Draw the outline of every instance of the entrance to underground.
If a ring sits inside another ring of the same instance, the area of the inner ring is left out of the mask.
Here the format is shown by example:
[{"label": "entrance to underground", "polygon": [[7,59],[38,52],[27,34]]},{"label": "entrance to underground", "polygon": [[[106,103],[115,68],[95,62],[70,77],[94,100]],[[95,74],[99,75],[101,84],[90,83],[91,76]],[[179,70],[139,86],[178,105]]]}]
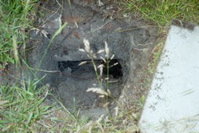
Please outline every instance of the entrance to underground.
[{"label": "entrance to underground", "polygon": [[[111,61],[109,58],[107,63],[105,62],[101,59],[102,60],[94,60],[95,63],[98,64],[102,65],[102,73],[106,75],[106,77],[113,76],[113,78],[122,78],[123,74],[122,70],[122,66],[121,65],[117,59],[112,59]],[[71,74],[79,69],[79,70],[83,68],[82,66],[83,65],[84,65],[84,68],[90,69],[90,64],[92,64],[92,61],[90,60],[83,60],[79,61],[58,61],[58,66],[59,70],[63,73],[63,72],[68,70],[68,68]],[[87,70],[87,73],[88,72],[92,71],[91,70]],[[83,71],[86,71],[86,70],[83,69]],[[82,65],[81,64],[82,63],[83,63]]]},{"label": "entrance to underground", "polygon": [[[144,26],[136,20],[118,19],[115,17],[105,17],[103,13],[110,9],[100,8],[87,4],[83,4],[82,1],[74,0],[71,4],[68,4],[68,0],[62,0],[63,8],[55,1],[49,3],[48,0],[42,3],[42,8],[40,9],[44,16],[40,17],[35,26],[36,28],[30,32],[30,36],[32,39],[27,45],[27,61],[30,67],[35,68],[36,73],[33,74],[39,78],[46,77],[42,80],[43,84],[50,84],[53,92],[69,110],[75,107],[78,108],[84,108],[88,109],[92,108],[96,108],[104,104],[99,97],[96,89],[101,89],[110,95],[110,97],[107,102],[111,102],[111,99],[117,100],[120,96],[122,91],[128,80],[137,82],[135,70],[139,71],[142,65],[146,62],[142,55],[146,53],[149,45],[154,39],[150,32],[149,28]],[[89,57],[88,51],[86,52],[86,46],[83,40],[88,39],[91,52],[93,54],[93,58]],[[57,34],[61,27],[64,23],[68,24]],[[52,13],[41,9],[48,9],[54,12]],[[109,56],[106,56],[106,49],[108,49]]]},{"label": "entrance to underground", "polygon": [[[73,105],[80,107],[96,107],[100,104],[104,104],[104,102],[108,102],[107,100],[108,96],[110,100],[117,99],[120,95],[122,88],[124,80],[123,75],[123,70],[125,70],[120,62],[122,62],[122,59],[116,59],[117,55],[113,54],[109,59],[109,53],[110,51],[106,42],[105,43],[104,49],[98,49],[96,53],[94,53],[90,46],[94,46],[84,39],[84,46],[81,50],[72,51],[68,50],[67,54],[62,54],[54,56],[57,63],[57,67],[60,72],[59,77],[63,79],[58,79],[59,83],[58,90],[57,92],[61,99],[67,102],[63,102],[67,107],[71,107]],[[106,100],[102,103],[102,98],[97,97],[100,95],[106,96]]]}]

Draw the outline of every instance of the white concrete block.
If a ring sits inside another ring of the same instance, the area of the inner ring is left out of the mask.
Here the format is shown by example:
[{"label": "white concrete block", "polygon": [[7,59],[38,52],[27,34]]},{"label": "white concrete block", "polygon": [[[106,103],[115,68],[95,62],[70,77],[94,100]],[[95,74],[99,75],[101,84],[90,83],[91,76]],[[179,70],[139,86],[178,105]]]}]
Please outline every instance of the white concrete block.
[{"label": "white concrete block", "polygon": [[154,77],[149,94],[147,98],[139,124],[142,133],[199,133],[199,27],[197,26],[192,30],[172,25],[171,25],[159,64],[158,63],[157,71]]}]

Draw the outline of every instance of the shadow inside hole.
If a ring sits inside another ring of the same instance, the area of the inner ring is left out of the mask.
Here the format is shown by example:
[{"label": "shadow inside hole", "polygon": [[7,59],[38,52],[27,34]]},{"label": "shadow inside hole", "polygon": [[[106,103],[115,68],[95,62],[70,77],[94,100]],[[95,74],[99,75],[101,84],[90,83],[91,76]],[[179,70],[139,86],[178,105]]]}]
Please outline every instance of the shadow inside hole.
[{"label": "shadow inside hole", "polygon": [[[121,78],[123,77],[123,73],[121,64],[119,63],[118,59],[114,59],[107,61],[110,63],[104,63],[104,61],[99,59],[95,60],[94,60],[96,64],[103,64],[104,68],[103,69],[103,74],[106,75],[112,76],[114,78]],[[71,74],[76,71],[80,69],[81,67],[82,66],[84,65],[84,68],[86,64],[87,65],[89,69],[90,64],[91,66],[92,64],[91,60],[81,60],[79,61],[58,61],[58,67],[61,72],[65,72],[64,71],[69,69],[71,70]],[[83,62],[87,62],[84,64],[82,65],[80,65],[80,63],[82,63]]]}]

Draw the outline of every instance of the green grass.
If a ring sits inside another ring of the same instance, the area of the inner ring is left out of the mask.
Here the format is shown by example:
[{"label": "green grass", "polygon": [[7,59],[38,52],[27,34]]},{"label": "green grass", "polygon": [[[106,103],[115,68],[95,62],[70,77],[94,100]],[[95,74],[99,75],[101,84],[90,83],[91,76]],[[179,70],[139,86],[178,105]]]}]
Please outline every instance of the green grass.
[{"label": "green grass", "polygon": [[15,84],[12,86],[6,86],[0,85],[0,127],[1,131],[6,132],[29,132],[35,130],[31,127],[36,121],[40,120],[42,115],[47,114],[50,106],[45,106],[41,105],[48,93],[48,87],[46,86],[41,88],[37,88],[37,83],[39,82],[28,81],[30,82],[21,81],[21,83],[19,84]]},{"label": "green grass", "polygon": [[[0,87],[0,132],[34,132],[35,129],[33,125],[39,120],[40,120],[42,116],[48,113],[49,106],[42,105],[42,104],[48,93],[46,86],[38,88],[37,84],[38,84],[39,80],[33,81],[20,81],[15,84],[11,85],[5,85],[1,84]],[[34,8],[36,4],[34,3],[38,0],[0,0],[0,35],[1,33],[0,42],[0,70],[6,67],[6,65],[11,63],[14,64],[19,64],[19,53],[19,48],[24,49],[26,44],[27,34],[28,30],[32,27],[32,23],[34,19],[36,13]]]},{"label": "green grass", "polygon": [[26,33],[27,29],[31,27],[35,12],[33,8],[34,2],[36,2],[36,0],[0,0],[0,32],[1,36],[0,41],[0,68],[4,68],[8,63],[16,63],[16,65],[19,61],[19,51],[18,53],[19,46],[22,47],[25,45],[25,39],[27,38],[27,34]]},{"label": "green grass", "polygon": [[125,8],[126,12],[130,12],[138,16],[138,17],[142,17],[143,19],[151,21],[155,23],[160,26],[164,26],[168,24],[172,19],[178,19],[184,21],[186,21],[199,24],[199,11],[198,0],[122,0],[122,4]]}]

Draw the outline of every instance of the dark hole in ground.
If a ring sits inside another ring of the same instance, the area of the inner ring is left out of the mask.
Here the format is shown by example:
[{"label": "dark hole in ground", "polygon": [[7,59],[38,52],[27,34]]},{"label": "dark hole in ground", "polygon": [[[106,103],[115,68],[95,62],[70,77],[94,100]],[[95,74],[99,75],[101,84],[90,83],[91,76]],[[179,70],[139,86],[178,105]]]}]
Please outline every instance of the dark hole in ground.
[{"label": "dark hole in ground", "polygon": [[[102,60],[95,60],[93,61],[97,64],[99,64],[103,65],[103,74],[107,76],[113,76],[113,78],[122,78],[123,74],[122,70],[122,66],[121,65],[117,59],[111,59],[113,60],[108,60],[108,62],[107,63]],[[91,60],[83,60],[79,61],[58,61],[58,66],[59,70],[63,73],[63,72],[68,70],[69,68],[71,73],[71,74],[79,69],[80,70],[83,66],[88,68],[91,69],[88,67],[92,64]],[[85,63],[81,65],[82,64],[79,64],[83,62],[87,62]],[[87,70],[87,72],[91,71],[91,70]],[[84,69],[83,71],[85,71]]]},{"label": "dark hole in ground", "polygon": [[[41,70],[33,74],[40,78],[44,76],[46,77],[42,80],[44,84],[48,83],[53,88],[53,92],[70,111],[74,106],[77,108],[84,108],[91,109],[99,107],[101,102],[98,97],[98,94],[91,92],[87,92],[88,88],[95,88],[99,87],[95,72],[92,63],[88,63],[80,66],[77,65],[83,61],[90,61],[86,54],[78,50],[84,48],[83,38],[89,39],[91,49],[96,55],[95,61],[97,65],[103,64],[101,57],[105,58],[105,53],[98,54],[98,51],[105,49],[105,40],[108,44],[110,57],[115,54],[113,59],[110,62],[108,85],[108,89],[110,90],[112,99],[117,100],[120,96],[123,88],[131,85],[127,84],[127,80],[135,83],[139,82],[139,75],[138,73],[146,62],[147,47],[151,45],[154,39],[149,28],[139,21],[135,19],[117,19],[115,16],[113,19],[104,17],[106,10],[105,8],[100,8],[88,4],[84,4],[83,1],[73,0],[71,8],[66,0],[63,1],[63,10],[55,1],[50,4],[47,0],[47,2],[42,4],[45,8],[39,8],[43,9],[47,8],[52,11],[54,11],[54,13],[42,10],[45,16],[40,17],[35,27],[42,27],[42,30],[36,31],[32,30],[30,34],[31,38],[33,38],[27,46],[27,60],[29,65],[34,68]],[[63,29],[60,34],[53,39],[52,44],[49,35],[53,36],[61,25],[61,21],[63,25],[67,21],[67,25]],[[103,70],[104,79],[103,80],[102,86],[107,89],[107,80],[105,80],[107,76],[106,66]],[[38,69],[38,64],[42,62],[39,68]],[[43,33],[47,32],[46,37]],[[41,60],[44,54],[44,58]],[[115,66],[114,64],[118,62]]]}]

